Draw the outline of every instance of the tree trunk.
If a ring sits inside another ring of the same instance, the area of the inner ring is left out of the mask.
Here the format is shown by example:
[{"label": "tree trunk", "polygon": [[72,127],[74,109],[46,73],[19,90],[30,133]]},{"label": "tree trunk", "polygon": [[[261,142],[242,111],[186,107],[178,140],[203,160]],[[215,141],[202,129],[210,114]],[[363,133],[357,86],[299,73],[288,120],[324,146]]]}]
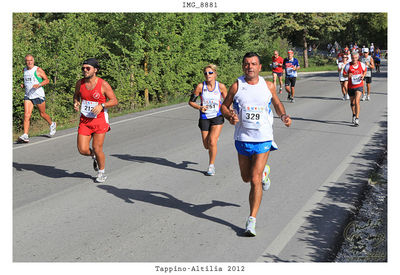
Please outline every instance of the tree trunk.
[{"label": "tree trunk", "polygon": [[[148,106],[149,104],[149,93],[148,88],[145,88],[144,92],[145,102],[145,106]],[[148,64],[148,60],[147,55],[145,55],[144,68],[145,76],[149,75],[148,74],[148,67],[147,69]]]},{"label": "tree trunk", "polygon": [[307,46],[306,33],[306,29],[303,34],[303,50],[304,64],[304,68],[308,68],[308,55]]}]

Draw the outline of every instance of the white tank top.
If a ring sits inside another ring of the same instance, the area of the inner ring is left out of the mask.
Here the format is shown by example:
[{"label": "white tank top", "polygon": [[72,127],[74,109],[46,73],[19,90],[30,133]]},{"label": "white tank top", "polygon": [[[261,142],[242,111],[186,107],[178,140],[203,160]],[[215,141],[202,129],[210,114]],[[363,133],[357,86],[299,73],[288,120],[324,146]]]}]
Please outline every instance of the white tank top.
[{"label": "white tank top", "polygon": [[26,96],[30,99],[40,98],[44,98],[45,96],[44,90],[43,87],[37,88],[38,89],[33,88],[33,85],[38,84],[44,80],[38,76],[37,73],[37,66],[34,66],[33,68],[29,70],[25,66],[24,71],[24,78],[25,96]]},{"label": "white tank top", "polygon": [[366,77],[371,77],[372,75],[371,69],[367,66],[367,63],[371,63],[371,58],[372,60],[371,56],[369,56],[366,58],[363,56],[360,61],[366,65],[367,69]]},{"label": "white tank top", "polygon": [[252,142],[256,142],[273,141],[273,131],[272,127],[273,123],[273,113],[271,109],[272,95],[264,79],[259,76],[259,80],[257,84],[251,85],[246,82],[244,76],[238,77],[238,90],[233,99],[233,106],[239,118],[239,122],[235,126],[234,138],[239,141]]},{"label": "white tank top", "polygon": [[201,106],[207,106],[207,110],[204,113],[200,111],[200,118],[203,119],[210,119],[222,115],[220,109],[222,102],[222,96],[221,92],[219,88],[219,83],[217,80],[215,83],[215,87],[213,91],[208,90],[206,82],[203,82],[203,87],[200,97],[201,95]]}]

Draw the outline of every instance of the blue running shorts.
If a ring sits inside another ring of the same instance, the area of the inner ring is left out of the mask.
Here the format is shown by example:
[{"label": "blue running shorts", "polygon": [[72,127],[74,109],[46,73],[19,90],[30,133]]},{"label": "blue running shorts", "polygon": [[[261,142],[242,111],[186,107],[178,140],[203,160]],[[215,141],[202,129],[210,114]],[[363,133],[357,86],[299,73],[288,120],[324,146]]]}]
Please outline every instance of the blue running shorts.
[{"label": "blue running shorts", "polygon": [[272,141],[258,142],[247,142],[239,141],[235,140],[235,146],[239,154],[250,157],[251,156],[257,154],[265,153],[271,150],[277,150],[277,148],[273,146]]}]

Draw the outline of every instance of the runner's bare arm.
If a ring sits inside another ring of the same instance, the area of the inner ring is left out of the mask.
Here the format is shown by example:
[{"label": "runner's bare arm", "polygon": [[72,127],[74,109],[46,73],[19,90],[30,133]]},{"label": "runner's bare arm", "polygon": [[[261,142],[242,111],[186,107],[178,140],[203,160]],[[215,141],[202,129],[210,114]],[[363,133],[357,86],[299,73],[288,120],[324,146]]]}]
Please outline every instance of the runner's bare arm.
[{"label": "runner's bare arm", "polygon": [[272,95],[272,103],[274,106],[276,112],[280,117],[284,124],[288,127],[291,125],[291,119],[289,115],[287,115],[284,107],[276,93],[275,87],[273,83],[268,81],[266,81],[268,87]]},{"label": "runner's bare arm", "polygon": [[238,88],[238,85],[237,80],[230,88],[224,101],[221,107],[221,112],[225,118],[229,120],[230,123],[234,125],[238,122],[239,122],[239,119],[237,115],[234,111],[230,109],[231,104],[232,106],[234,96],[237,92]]},{"label": "runner's bare arm", "polygon": [[80,88],[81,80],[78,80],[76,83],[75,88],[75,92],[73,98],[73,102],[75,111],[79,111],[80,103]]},{"label": "runner's bare arm", "polygon": [[47,76],[43,70],[39,67],[38,67],[37,71],[37,75],[43,79],[43,81],[38,84],[33,85],[33,88],[37,89],[38,88],[48,84],[49,82],[49,80]]},{"label": "runner's bare arm", "polygon": [[227,89],[225,85],[221,83],[219,83],[219,87],[223,98],[224,100],[227,96]]},{"label": "runner's bare arm", "polygon": [[202,90],[203,84],[204,83],[199,83],[196,87],[191,96],[188,103],[190,106],[194,108],[203,111],[201,112],[205,112],[207,108],[206,106],[201,106],[195,102],[195,101],[200,94]]}]

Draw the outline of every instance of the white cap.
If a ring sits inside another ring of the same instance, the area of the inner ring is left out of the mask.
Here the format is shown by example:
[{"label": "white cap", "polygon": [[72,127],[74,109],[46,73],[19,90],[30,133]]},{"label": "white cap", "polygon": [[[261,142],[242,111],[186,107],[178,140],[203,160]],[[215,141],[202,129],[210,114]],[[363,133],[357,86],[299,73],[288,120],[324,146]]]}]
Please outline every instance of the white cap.
[{"label": "white cap", "polygon": [[369,52],[368,48],[363,48],[363,53],[368,53]]}]

